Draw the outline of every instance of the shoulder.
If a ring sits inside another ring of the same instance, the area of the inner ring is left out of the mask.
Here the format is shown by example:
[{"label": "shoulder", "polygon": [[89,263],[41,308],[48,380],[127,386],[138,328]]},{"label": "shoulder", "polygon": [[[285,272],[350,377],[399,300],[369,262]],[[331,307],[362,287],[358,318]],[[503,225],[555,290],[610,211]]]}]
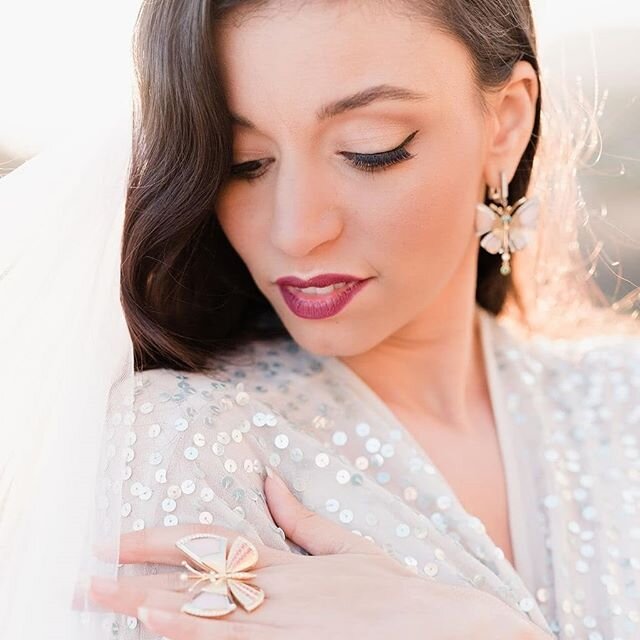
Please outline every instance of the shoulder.
[{"label": "shoulder", "polygon": [[617,370],[623,375],[631,376],[635,380],[640,371],[640,334],[610,333],[571,338],[550,337],[540,333],[528,335],[509,320],[493,319],[490,323],[495,351],[504,359],[513,360],[523,360],[534,362],[534,368],[544,372],[553,377],[573,372],[596,376]]},{"label": "shoulder", "polygon": [[169,369],[155,369],[136,373],[135,394],[135,409],[140,413],[163,410],[180,414],[206,409],[217,415],[223,413],[235,406],[245,406],[252,400],[259,402],[279,401],[291,384],[302,379],[311,378],[322,369],[322,360],[303,350],[291,339],[281,338],[271,341],[255,341],[248,343],[223,360],[213,361],[207,371],[192,373]]},{"label": "shoulder", "polygon": [[170,526],[180,523],[222,524],[285,550],[296,546],[285,541],[269,514],[263,491],[266,463],[277,467],[278,435],[291,433],[293,426],[286,418],[289,387],[299,378],[313,377],[317,364],[314,357],[301,350],[290,340],[279,339],[274,342],[253,342],[239,350],[237,354],[203,372],[193,373],[169,369],[156,369],[136,373],[133,409],[133,424],[127,437],[125,479],[123,494],[124,529],[137,529],[149,526]]},{"label": "shoulder", "polygon": [[551,339],[538,336],[530,344],[531,351],[545,366],[548,380],[556,381],[564,376],[594,386],[638,387],[640,383],[640,336],[619,334],[621,335],[597,335],[576,339]]},{"label": "shoulder", "polygon": [[541,401],[562,423],[569,414],[573,416],[572,420],[592,423],[609,436],[615,433],[625,434],[635,424],[640,424],[640,334],[605,334],[576,338],[561,338],[538,335],[525,338],[504,327],[497,327],[495,350],[506,376],[521,390],[527,389],[529,394],[539,396]]}]

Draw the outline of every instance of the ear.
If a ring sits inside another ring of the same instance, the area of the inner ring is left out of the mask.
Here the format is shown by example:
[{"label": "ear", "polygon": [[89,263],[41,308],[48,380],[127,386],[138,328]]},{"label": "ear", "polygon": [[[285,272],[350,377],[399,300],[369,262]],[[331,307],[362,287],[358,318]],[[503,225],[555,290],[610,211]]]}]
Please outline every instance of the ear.
[{"label": "ear", "polygon": [[492,135],[489,142],[484,178],[487,184],[499,187],[499,172],[503,169],[510,183],[529,142],[535,122],[536,107],[539,91],[539,85],[535,69],[527,61],[519,61],[514,67],[510,78],[500,90],[489,95],[492,126]]}]

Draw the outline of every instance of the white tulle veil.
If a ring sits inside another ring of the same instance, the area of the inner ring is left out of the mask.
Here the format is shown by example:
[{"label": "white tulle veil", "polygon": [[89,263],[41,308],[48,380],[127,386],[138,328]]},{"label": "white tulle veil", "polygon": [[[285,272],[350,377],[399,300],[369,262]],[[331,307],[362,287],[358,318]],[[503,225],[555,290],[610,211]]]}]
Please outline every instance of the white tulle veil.
[{"label": "white tulle veil", "polygon": [[[109,121],[97,120],[93,129],[80,131],[71,139],[44,152],[0,180],[0,354],[2,362],[0,412],[0,637],[15,640],[95,640],[111,638],[119,616],[95,609],[82,592],[82,582],[91,574],[116,577],[125,442],[133,417],[131,411],[134,380],[132,346],[119,299],[120,246],[131,148],[134,74],[123,76],[122,100]],[[106,549],[99,558],[91,549],[98,543]]]},{"label": "white tulle veil", "polygon": [[[95,129],[78,131],[76,136],[45,151],[0,180],[0,350],[2,362],[0,412],[0,637],[26,640],[48,638],[65,640],[111,638],[115,615],[92,611],[92,604],[83,595],[82,583],[89,574],[116,576],[120,510],[120,486],[124,461],[121,456],[132,397],[133,381],[132,345],[119,301],[120,246],[131,141],[132,92],[123,91],[124,101],[111,114],[112,120],[96,122]],[[107,547],[98,558],[91,550],[95,543]]]}]

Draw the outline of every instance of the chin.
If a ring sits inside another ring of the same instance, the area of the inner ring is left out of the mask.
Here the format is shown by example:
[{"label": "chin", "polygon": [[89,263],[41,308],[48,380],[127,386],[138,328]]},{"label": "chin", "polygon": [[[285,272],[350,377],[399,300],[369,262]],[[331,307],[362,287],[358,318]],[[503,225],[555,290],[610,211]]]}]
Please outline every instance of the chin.
[{"label": "chin", "polygon": [[329,356],[344,357],[357,355],[368,351],[380,342],[367,331],[365,335],[355,327],[344,323],[324,321],[309,321],[299,320],[306,323],[304,327],[294,321],[293,326],[288,324],[287,328],[292,338],[301,348],[310,353],[320,356]]}]

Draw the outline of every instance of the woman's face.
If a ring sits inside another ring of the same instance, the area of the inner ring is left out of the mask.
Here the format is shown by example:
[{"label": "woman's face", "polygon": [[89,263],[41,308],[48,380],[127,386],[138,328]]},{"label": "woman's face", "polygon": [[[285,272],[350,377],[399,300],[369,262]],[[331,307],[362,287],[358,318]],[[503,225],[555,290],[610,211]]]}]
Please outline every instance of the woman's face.
[{"label": "woman's face", "polygon": [[[345,356],[365,352],[389,337],[407,335],[426,320],[429,313],[460,299],[472,305],[474,298],[478,241],[474,233],[475,203],[484,200],[489,123],[476,94],[469,55],[463,45],[426,24],[388,11],[375,3],[307,3],[304,7],[256,14],[237,25],[225,23],[217,39],[230,111],[239,120],[234,126],[233,161],[236,175],[219,194],[217,213],[224,232],[296,342],[312,352]],[[343,307],[345,291],[306,293],[281,287],[275,282],[286,275],[306,279],[328,272],[368,280]],[[387,88],[376,100],[377,87]],[[375,162],[389,162],[387,167],[375,167]],[[288,295],[297,313],[286,303]]]}]

